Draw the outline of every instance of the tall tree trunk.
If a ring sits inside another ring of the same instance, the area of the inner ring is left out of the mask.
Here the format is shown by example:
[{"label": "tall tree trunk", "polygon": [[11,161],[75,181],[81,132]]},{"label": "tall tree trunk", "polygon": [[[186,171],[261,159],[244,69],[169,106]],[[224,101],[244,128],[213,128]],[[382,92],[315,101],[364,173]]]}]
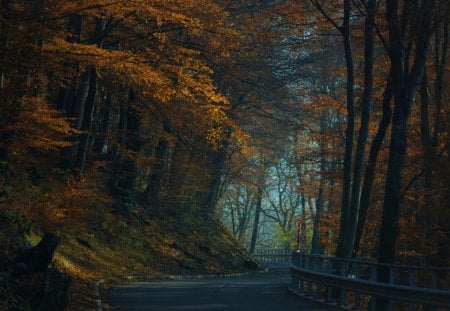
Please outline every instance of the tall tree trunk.
[{"label": "tall tree trunk", "polygon": [[349,212],[351,192],[352,151],[353,149],[354,125],[354,68],[351,43],[350,30],[351,0],[344,0],[344,17],[342,31],[344,48],[347,73],[346,91],[347,103],[347,123],[345,137],[344,170],[343,187],[341,203],[341,215],[338,241],[335,253],[337,257],[342,257],[346,255],[343,252],[343,246],[344,238],[349,234],[347,233],[349,222]]},{"label": "tall tree trunk", "polygon": [[[442,115],[441,111],[442,107],[442,101],[444,86],[444,75],[446,68],[447,59],[449,34],[448,31],[448,25],[449,21],[448,14],[450,10],[450,4],[446,3],[446,17],[444,21],[443,29],[441,29],[439,24],[435,25],[435,53],[434,51],[435,59],[435,66],[436,78],[434,90],[434,102],[436,107],[435,120],[435,125],[433,134],[432,139],[433,147],[437,149],[439,135],[442,130]],[[443,42],[441,43],[442,38]]]},{"label": "tall tree trunk", "polygon": [[365,149],[368,137],[370,121],[370,114],[372,99],[373,77],[374,35],[373,31],[376,6],[376,0],[369,0],[367,6],[367,16],[365,20],[364,41],[364,87],[361,108],[360,127],[358,136],[353,173],[351,200],[348,215],[347,232],[347,236],[343,237],[342,250],[341,257],[346,258],[351,258],[352,254],[357,226],[360,197],[361,182],[363,171]]},{"label": "tall tree trunk", "polygon": [[[58,92],[57,90],[58,95],[56,98],[57,101],[56,106],[59,109],[65,111],[67,116],[72,117],[79,116],[74,114],[74,101],[76,98],[76,87],[59,87]],[[76,14],[71,14],[68,19],[68,34],[67,41],[71,43],[81,43],[82,23],[82,15]],[[82,99],[83,105],[87,94],[87,88],[90,81],[84,81],[81,86],[85,86],[86,90],[83,92],[85,95],[80,97],[79,101]],[[85,73],[86,77],[90,74]]]},{"label": "tall tree trunk", "polygon": [[306,205],[307,199],[303,193],[301,200],[301,208],[300,227],[300,243],[299,248],[305,250],[306,252],[307,246],[307,240],[306,211]]},{"label": "tall tree trunk", "polygon": [[83,132],[80,136],[80,141],[78,147],[78,149],[75,166],[79,168],[80,176],[84,171],[86,164],[89,149],[92,127],[94,119],[95,106],[97,90],[97,85],[98,77],[95,68],[90,68],[89,71],[90,78],[89,79],[89,90],[86,99],[84,106],[83,104],[84,112],[82,119],[83,121],[80,128]]},{"label": "tall tree trunk", "polygon": [[[447,81],[444,80],[445,76],[445,69],[448,65],[447,64],[449,36],[449,30],[448,30],[450,18],[448,17],[450,12],[450,4],[448,1],[445,5],[445,18],[442,28],[439,32],[442,36],[440,62],[437,58],[436,67],[435,98],[436,107],[439,107],[438,114],[440,114],[439,110],[450,111],[450,103],[443,101],[443,92]],[[450,256],[450,236],[448,235],[440,241],[436,255],[436,258],[440,261],[446,260],[447,262],[442,262],[443,265],[448,265],[448,259]],[[448,202],[450,202],[450,185],[447,183],[443,188],[443,199],[440,204],[444,210],[448,207]],[[438,125],[435,129],[435,150],[438,146],[438,138],[440,133],[444,134],[444,128]],[[440,218],[439,225],[443,233],[448,229],[448,224],[447,219]],[[450,114],[447,112],[447,121],[446,125],[447,131],[447,140],[450,135]],[[447,144],[447,150],[448,160],[450,160],[450,144]],[[439,43],[436,39],[436,51],[439,51]],[[438,264],[442,264],[436,260],[435,260]]]},{"label": "tall tree trunk", "polygon": [[[420,20],[418,28],[414,62],[409,73],[409,56],[405,57],[403,46],[403,42],[400,19],[398,15],[398,0],[386,0],[386,12],[389,34],[389,52],[392,70],[392,81],[394,93],[394,108],[388,166],[381,226],[378,261],[382,263],[391,263],[395,261],[398,234],[398,223],[401,200],[402,181],[406,150],[407,126],[415,92],[422,78],[429,38],[431,34],[430,20],[434,1],[430,0],[423,1],[420,8],[416,8]],[[379,269],[378,280],[384,282],[389,282],[389,269]]]},{"label": "tall tree trunk", "polygon": [[326,168],[325,149],[325,138],[323,137],[327,129],[327,123],[326,125],[325,115],[322,115],[320,122],[320,131],[322,135],[320,142],[320,175],[321,173],[318,195],[315,203],[315,207],[316,211],[314,216],[313,225],[313,234],[311,244],[311,252],[316,252],[318,253],[323,252],[322,247],[320,243],[320,221],[322,216],[323,208],[323,195],[325,183],[324,176]]},{"label": "tall tree trunk", "polygon": [[95,143],[95,149],[99,154],[104,155],[108,153],[108,136],[111,129],[112,121],[112,110],[113,104],[112,95],[109,91],[106,96],[106,101],[105,106],[101,108],[100,113],[101,117],[99,129],[98,131],[99,137],[96,138]]},{"label": "tall tree trunk", "polygon": [[358,221],[355,235],[354,250],[354,256],[358,253],[366,219],[370,203],[372,189],[375,178],[377,164],[377,160],[381,147],[386,135],[392,116],[392,110],[390,104],[393,94],[391,77],[389,76],[385,92],[383,97],[382,110],[382,117],[375,136],[372,142],[366,167],[364,179],[361,194]]},{"label": "tall tree trunk", "polygon": [[[91,75],[91,69],[87,69],[84,73],[81,74],[80,79],[76,92],[76,96],[73,105],[69,106],[71,102],[65,103],[65,104],[69,111],[68,115],[72,117],[76,117],[77,119],[75,126],[76,129],[81,129],[82,127],[85,115],[85,107],[87,98],[89,94],[90,81]],[[69,96],[69,94],[66,95]]]},{"label": "tall tree trunk", "polygon": [[[423,152],[424,174],[424,179],[425,201],[428,204],[433,204],[432,195],[432,181],[433,169],[432,165],[431,165],[436,158],[436,151],[434,141],[430,133],[429,114],[429,107],[428,84],[427,73],[425,68],[424,71],[422,81],[420,87],[420,129],[422,146]],[[439,109],[435,113],[440,114]],[[438,123],[436,123],[434,127],[438,127]],[[436,128],[435,133],[438,132]]]},{"label": "tall tree trunk", "polygon": [[111,182],[112,188],[115,192],[119,192],[119,197],[123,195],[119,187],[119,182],[122,170],[122,167],[124,159],[123,152],[121,146],[124,146],[126,141],[126,132],[128,119],[127,115],[127,111],[128,107],[125,105],[121,105],[119,113],[119,118],[117,128],[117,142],[113,146],[112,150],[113,156],[114,170],[114,174],[112,175]]},{"label": "tall tree trunk", "polygon": [[[80,117],[78,120],[77,129],[81,122],[81,126],[80,129],[84,132],[80,136],[80,140],[75,164],[78,168],[81,175],[84,171],[88,155],[90,143],[92,127],[93,127],[98,81],[98,76],[95,67],[91,67],[88,71],[89,77],[89,89],[84,104],[80,102]],[[97,18],[93,37],[92,41],[99,47],[102,47],[103,43],[103,35],[106,25],[105,19],[101,18]]]},{"label": "tall tree trunk", "polygon": [[153,212],[159,213],[162,206],[162,191],[163,181],[166,173],[167,165],[167,159],[169,151],[169,142],[164,138],[160,138],[158,143],[155,149],[155,159],[156,161],[149,179],[149,187],[147,191],[147,195],[149,206]]},{"label": "tall tree trunk", "polygon": [[[245,234],[247,226],[248,219],[248,215],[250,204],[250,198],[247,192],[245,199],[243,209],[240,208],[241,203],[240,200],[240,189],[239,189],[236,201],[237,210],[239,211],[239,221],[237,233],[238,239],[239,241],[243,242],[245,238]],[[244,191],[248,191],[246,188]]]},{"label": "tall tree trunk", "polygon": [[220,183],[222,176],[224,165],[225,164],[226,150],[228,145],[228,141],[224,141],[219,149],[213,152],[212,159],[212,177],[208,189],[208,193],[206,201],[207,213],[209,215],[213,215],[215,212],[217,202],[219,198],[220,192]]},{"label": "tall tree trunk", "polygon": [[322,249],[320,242],[320,220],[322,215],[323,201],[323,187],[322,182],[318,192],[318,196],[316,200],[315,208],[316,210],[314,215],[313,224],[313,234],[311,242],[311,253],[319,253],[323,250]]},{"label": "tall tree trunk", "polygon": [[118,144],[122,150],[120,151],[116,151],[115,168],[113,179],[113,187],[116,198],[119,198],[118,212],[128,217],[129,212],[127,206],[129,203],[134,204],[136,200],[135,195],[136,191],[136,175],[137,173],[135,156],[140,152],[142,144],[140,136],[140,130],[141,124],[139,115],[135,108],[133,108],[136,98],[133,91],[129,89],[127,99],[128,103],[122,107],[119,122],[119,139]]},{"label": "tall tree trunk", "polygon": [[257,187],[256,201],[255,208],[255,215],[254,217],[252,233],[250,245],[250,254],[254,254],[256,246],[257,239],[258,237],[259,225],[260,217],[262,206],[262,200],[264,189],[264,183],[265,179],[262,173],[258,178]]}]

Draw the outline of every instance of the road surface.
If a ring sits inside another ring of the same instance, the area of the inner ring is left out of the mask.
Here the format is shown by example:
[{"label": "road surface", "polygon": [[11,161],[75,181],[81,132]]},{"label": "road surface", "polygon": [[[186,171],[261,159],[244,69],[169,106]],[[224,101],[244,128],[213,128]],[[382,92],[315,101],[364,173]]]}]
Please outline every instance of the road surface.
[{"label": "road surface", "polygon": [[252,274],[240,277],[224,278],[212,278],[197,280],[142,282],[131,283],[111,289],[109,295],[110,310],[137,310],[160,311],[184,311],[188,310],[197,311],[209,310],[214,311],[316,311],[334,310],[325,306],[294,295],[287,291],[287,286],[289,282],[289,271],[286,264],[276,266],[272,264],[269,272]]}]

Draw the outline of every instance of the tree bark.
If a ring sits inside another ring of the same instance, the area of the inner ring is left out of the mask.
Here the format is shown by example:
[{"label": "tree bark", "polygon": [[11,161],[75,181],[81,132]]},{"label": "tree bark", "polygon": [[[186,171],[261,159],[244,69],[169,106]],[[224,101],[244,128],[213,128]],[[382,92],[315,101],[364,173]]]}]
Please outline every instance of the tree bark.
[{"label": "tree bark", "polygon": [[392,110],[390,104],[393,94],[392,83],[389,76],[384,95],[382,106],[382,117],[375,136],[372,142],[366,167],[363,185],[362,187],[361,194],[358,221],[355,236],[354,251],[353,249],[354,256],[358,253],[366,219],[370,203],[372,189],[375,178],[377,164],[377,160],[381,147],[386,135],[392,116]]},{"label": "tree bark", "polygon": [[[409,72],[409,55],[405,56],[403,46],[403,42],[400,19],[398,13],[398,0],[386,0],[386,15],[388,23],[389,37],[389,50],[392,72],[392,81],[394,93],[394,111],[392,123],[391,139],[389,151],[389,157],[382,218],[380,233],[379,251],[378,260],[382,263],[391,263],[395,261],[398,234],[398,223],[401,200],[402,181],[406,150],[407,126],[415,92],[422,78],[429,38],[431,34],[431,14],[433,7],[433,0],[425,0],[416,11],[420,20],[418,28],[414,62]],[[378,280],[384,282],[389,282],[389,269],[379,269]]]},{"label": "tree bark", "polygon": [[[89,75],[89,82],[88,91],[84,103],[80,102],[79,106],[80,110],[80,117],[77,122],[77,128],[81,129],[83,132],[80,136],[80,142],[79,142],[75,165],[78,167],[80,175],[84,172],[88,155],[93,124],[98,83],[98,76],[95,67],[91,67],[87,72]],[[103,35],[106,25],[106,21],[99,17],[96,21],[94,33],[92,41],[99,47],[101,47],[103,43]]]},{"label": "tree bark", "polygon": [[347,101],[347,124],[345,136],[344,172],[342,197],[341,202],[341,213],[339,235],[335,255],[340,258],[345,256],[343,247],[345,237],[348,236],[349,222],[349,212],[351,193],[351,181],[352,159],[354,128],[354,68],[351,44],[350,29],[351,0],[344,0],[344,17],[342,31],[344,48],[347,73],[346,93]]},{"label": "tree bark", "polygon": [[95,142],[95,149],[99,154],[104,155],[108,153],[108,136],[111,129],[112,121],[112,116],[113,102],[111,93],[107,92],[106,99],[105,107],[102,107],[100,111],[101,119],[98,134],[99,132],[99,136]]},{"label": "tree bark", "polygon": [[255,209],[255,215],[254,217],[252,233],[250,245],[250,253],[253,254],[255,253],[256,244],[258,236],[259,226],[260,217],[262,206],[262,199],[264,191],[264,176],[261,174],[258,179],[257,187],[257,191]]},{"label": "tree bark", "polygon": [[147,196],[150,208],[155,212],[159,212],[162,205],[162,191],[163,181],[165,176],[167,164],[167,158],[169,151],[169,142],[164,138],[160,138],[158,143],[155,149],[155,155],[156,161],[149,179],[149,184],[147,192]]},{"label": "tree bark", "polygon": [[313,234],[311,242],[311,252],[319,253],[323,251],[320,241],[320,221],[322,216],[323,208],[323,195],[325,183],[324,176],[326,168],[325,151],[325,139],[323,136],[327,130],[327,126],[325,118],[326,116],[322,114],[320,122],[320,130],[322,137],[320,143],[320,175],[321,173],[318,195],[315,204],[315,213],[313,223]]},{"label": "tree bark", "polygon": [[348,216],[347,229],[347,235],[343,237],[341,257],[349,259],[352,255],[357,227],[359,206],[360,199],[361,183],[364,162],[365,150],[368,137],[370,121],[370,113],[372,102],[373,74],[374,40],[374,33],[373,33],[376,4],[376,0],[369,0],[367,6],[367,15],[365,20],[364,39],[364,83],[363,96],[361,106],[360,126],[355,154],[351,198]]},{"label": "tree bark", "polygon": [[218,150],[213,152],[212,161],[212,177],[208,189],[208,195],[206,200],[207,214],[212,215],[215,213],[217,201],[218,201],[220,193],[220,183],[225,163],[226,151],[228,145],[228,141],[224,141]]},{"label": "tree bark", "polygon": [[88,70],[89,74],[89,90],[84,105],[82,105],[84,112],[83,114],[82,121],[80,129],[84,132],[80,135],[80,141],[78,147],[77,155],[75,164],[77,168],[78,167],[80,175],[82,175],[85,169],[89,148],[89,141],[91,137],[92,126],[94,119],[95,105],[97,90],[97,85],[98,77],[95,68],[91,68]]}]

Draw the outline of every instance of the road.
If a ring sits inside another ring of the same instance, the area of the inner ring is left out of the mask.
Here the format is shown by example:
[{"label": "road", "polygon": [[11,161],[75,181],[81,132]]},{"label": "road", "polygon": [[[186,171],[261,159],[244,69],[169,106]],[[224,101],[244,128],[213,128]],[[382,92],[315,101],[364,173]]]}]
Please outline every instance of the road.
[{"label": "road", "polygon": [[184,311],[188,310],[199,311],[205,310],[218,311],[307,311],[317,311],[334,310],[323,305],[296,296],[288,292],[286,288],[289,282],[289,271],[286,264],[276,266],[272,264],[268,272],[251,274],[239,277],[223,278],[216,278],[196,280],[141,282],[127,284],[111,289],[108,296],[111,310],[137,310],[160,311]]}]

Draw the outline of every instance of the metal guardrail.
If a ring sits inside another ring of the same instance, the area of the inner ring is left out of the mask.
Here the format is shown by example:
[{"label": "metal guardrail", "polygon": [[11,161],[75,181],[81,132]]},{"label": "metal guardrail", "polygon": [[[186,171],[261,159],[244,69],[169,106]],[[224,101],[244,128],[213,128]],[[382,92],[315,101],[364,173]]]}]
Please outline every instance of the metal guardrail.
[{"label": "metal guardrail", "polygon": [[[450,268],[425,267],[382,264],[363,260],[348,260],[328,256],[308,254],[293,252],[291,262],[291,270],[292,282],[289,289],[298,294],[334,305],[350,308],[354,310],[402,310],[406,308],[410,310],[440,310],[450,310]],[[377,275],[381,268],[389,273],[389,283],[377,281]],[[336,273],[336,267],[340,267],[341,274]],[[381,301],[388,302],[381,307]],[[377,298],[380,302],[377,307]]]},{"label": "metal guardrail", "polygon": [[291,259],[292,254],[288,249],[288,251],[284,249],[257,249],[253,255],[257,260],[264,262],[289,262]]}]

